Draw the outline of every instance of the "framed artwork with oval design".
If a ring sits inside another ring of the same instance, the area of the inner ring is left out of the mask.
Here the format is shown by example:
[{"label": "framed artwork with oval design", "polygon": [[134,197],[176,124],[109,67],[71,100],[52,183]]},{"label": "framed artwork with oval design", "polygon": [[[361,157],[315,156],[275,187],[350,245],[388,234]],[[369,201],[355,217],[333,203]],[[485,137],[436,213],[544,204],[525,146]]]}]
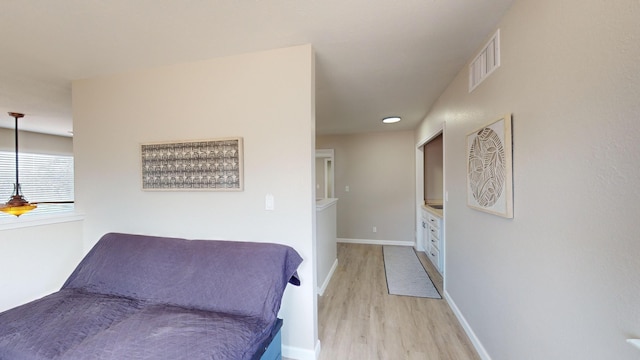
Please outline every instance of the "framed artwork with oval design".
[{"label": "framed artwork with oval design", "polygon": [[467,205],[471,208],[507,218],[513,218],[513,185],[512,162],[512,141],[511,114],[507,114],[500,118],[468,134],[466,143],[467,165]]}]

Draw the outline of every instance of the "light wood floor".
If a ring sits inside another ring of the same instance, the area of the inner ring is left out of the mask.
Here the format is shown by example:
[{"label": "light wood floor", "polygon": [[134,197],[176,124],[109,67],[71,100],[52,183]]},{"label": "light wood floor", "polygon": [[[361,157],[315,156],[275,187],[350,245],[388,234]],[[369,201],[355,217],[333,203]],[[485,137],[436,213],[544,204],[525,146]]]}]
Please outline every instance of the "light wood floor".
[{"label": "light wood floor", "polygon": [[[469,340],[445,300],[388,295],[387,291],[381,246],[338,243],[338,257],[339,265],[323,296],[319,298],[319,335],[322,350],[320,360],[365,359],[399,359],[456,360],[479,359]],[[419,252],[419,258],[442,295],[442,280],[424,254]]]}]

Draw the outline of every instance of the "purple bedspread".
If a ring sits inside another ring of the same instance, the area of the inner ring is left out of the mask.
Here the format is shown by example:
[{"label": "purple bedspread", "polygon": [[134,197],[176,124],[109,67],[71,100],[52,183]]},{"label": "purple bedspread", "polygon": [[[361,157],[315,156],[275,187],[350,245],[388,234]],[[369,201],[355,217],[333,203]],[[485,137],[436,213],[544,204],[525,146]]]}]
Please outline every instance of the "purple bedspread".
[{"label": "purple bedspread", "polygon": [[292,248],[275,244],[176,239],[122,234],[106,234],[94,247],[71,275],[60,291],[22,306],[0,313],[0,360],[71,359],[251,359],[268,336],[274,323],[287,282],[299,283],[295,272],[302,259]]}]

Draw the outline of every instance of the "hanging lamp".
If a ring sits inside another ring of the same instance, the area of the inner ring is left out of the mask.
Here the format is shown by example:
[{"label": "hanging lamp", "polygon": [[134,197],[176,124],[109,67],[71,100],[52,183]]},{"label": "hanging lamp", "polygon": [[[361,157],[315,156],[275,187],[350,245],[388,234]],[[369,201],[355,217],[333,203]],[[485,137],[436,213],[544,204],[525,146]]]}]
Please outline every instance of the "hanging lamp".
[{"label": "hanging lamp", "polygon": [[21,187],[19,183],[18,143],[18,119],[25,116],[21,113],[9,112],[8,114],[15,118],[15,171],[16,179],[13,193],[7,202],[0,207],[0,211],[12,215],[19,216],[37,208],[37,205],[33,203],[29,203],[22,194]]}]

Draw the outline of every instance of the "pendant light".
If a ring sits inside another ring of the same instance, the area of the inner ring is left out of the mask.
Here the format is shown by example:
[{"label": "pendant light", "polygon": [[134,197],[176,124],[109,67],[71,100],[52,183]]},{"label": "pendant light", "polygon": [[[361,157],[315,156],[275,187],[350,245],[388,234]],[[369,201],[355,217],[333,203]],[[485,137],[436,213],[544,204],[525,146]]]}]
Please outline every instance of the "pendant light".
[{"label": "pendant light", "polygon": [[21,113],[9,112],[8,114],[15,118],[15,171],[16,179],[13,193],[9,200],[5,204],[0,207],[0,211],[12,215],[19,216],[37,208],[37,205],[33,203],[29,203],[23,196],[19,182],[18,149],[18,119],[25,116]]}]

